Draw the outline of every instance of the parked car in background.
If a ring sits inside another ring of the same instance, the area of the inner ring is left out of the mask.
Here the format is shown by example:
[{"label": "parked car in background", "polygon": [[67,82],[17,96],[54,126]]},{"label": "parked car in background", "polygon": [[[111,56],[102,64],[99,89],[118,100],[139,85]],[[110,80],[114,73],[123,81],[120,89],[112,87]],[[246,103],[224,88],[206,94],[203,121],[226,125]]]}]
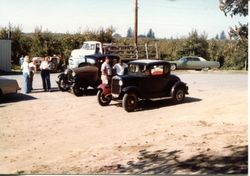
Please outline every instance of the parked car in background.
[{"label": "parked car in background", "polygon": [[1,101],[4,97],[6,95],[14,93],[17,93],[18,90],[20,90],[20,88],[16,80],[14,79],[0,78],[0,103]]},{"label": "parked car in background", "polygon": [[[49,61],[51,70],[51,72],[55,72],[62,71],[63,69],[64,61],[60,55],[58,56],[56,55],[51,56],[53,57],[49,57]],[[39,70],[40,70],[40,66],[42,61],[43,61],[43,57],[34,57],[33,56],[32,61],[35,61],[36,69]]]},{"label": "parked car in background", "polygon": [[98,103],[102,106],[107,106],[113,100],[122,101],[122,105],[124,109],[128,112],[134,111],[137,106],[138,100],[148,99],[170,98],[176,103],[181,103],[185,99],[185,95],[188,94],[188,88],[186,84],[180,80],[180,78],[170,73],[170,65],[167,61],[153,60],[136,60],[128,63],[128,74],[121,76],[114,76],[112,79],[111,85],[102,84],[98,87],[99,89],[97,96]]},{"label": "parked car in background", "polygon": [[100,83],[101,85],[101,66],[107,56],[110,60],[110,63],[109,63],[112,68],[115,63],[116,65],[120,59],[121,58],[117,55],[109,54],[100,54],[96,55],[89,55],[83,56],[81,57],[82,61],[82,66],[78,68],[72,68],[74,69],[69,68],[67,69],[62,73],[58,76],[58,80],[56,81],[60,90],[63,91],[67,91],[71,89],[72,89],[74,94],[77,96],[82,96],[84,92],[88,87],[92,87],[95,89],[97,88]]},{"label": "parked car in background", "polygon": [[188,69],[199,70],[208,71],[209,69],[213,69],[221,67],[220,66],[219,62],[213,61],[208,61],[201,57],[193,56],[186,56],[188,57],[183,57],[176,61],[168,61],[171,65],[171,70],[182,69]]}]

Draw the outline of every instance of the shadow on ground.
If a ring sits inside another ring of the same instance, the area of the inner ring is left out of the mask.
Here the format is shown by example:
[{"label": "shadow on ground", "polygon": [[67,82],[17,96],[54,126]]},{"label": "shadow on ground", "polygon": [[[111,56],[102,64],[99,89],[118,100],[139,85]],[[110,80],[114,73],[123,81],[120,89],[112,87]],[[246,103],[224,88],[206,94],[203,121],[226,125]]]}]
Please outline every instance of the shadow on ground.
[{"label": "shadow on ground", "polygon": [[[33,93],[44,93],[45,92],[44,89],[40,88],[41,89],[34,89],[30,92]],[[56,92],[61,91],[56,87],[52,87],[50,90],[50,92]]]},{"label": "shadow on ground", "polygon": [[127,162],[127,165],[123,165],[119,164],[111,166],[104,166],[97,172],[102,173],[113,173],[136,174],[173,174],[178,172],[190,174],[190,173],[207,174],[248,174],[248,146],[229,146],[224,148],[226,150],[230,150],[232,154],[229,156],[216,156],[204,153],[201,153],[186,160],[180,160],[180,157],[183,151],[177,150],[173,151],[159,150],[152,152],[145,150],[141,150],[138,154],[137,161],[131,161]]},{"label": "shadow on ground", "polygon": [[[136,111],[140,111],[151,110],[159,108],[172,106],[176,106],[179,104],[175,104],[171,99],[161,99],[163,100],[151,101],[152,100],[139,101],[138,105],[138,109],[137,107]],[[190,97],[186,97],[184,101],[180,104],[192,103],[202,101],[202,99]]]},{"label": "shadow on ground", "polygon": [[[161,100],[153,100],[155,101],[149,100],[145,100],[139,101],[136,110],[135,108],[135,112],[142,111],[152,110],[160,108],[173,106],[177,106],[179,104],[174,103],[171,99],[163,99]],[[184,101],[180,104],[192,103],[202,101],[202,99],[191,97],[186,97]],[[117,102],[115,103],[111,103],[110,106],[115,106],[122,107],[122,103],[121,102]]]},{"label": "shadow on ground", "polygon": [[38,99],[28,94],[16,93],[18,94],[12,94],[4,96],[0,102],[0,107],[4,107],[5,106],[1,104],[14,103],[22,101],[26,101]]}]

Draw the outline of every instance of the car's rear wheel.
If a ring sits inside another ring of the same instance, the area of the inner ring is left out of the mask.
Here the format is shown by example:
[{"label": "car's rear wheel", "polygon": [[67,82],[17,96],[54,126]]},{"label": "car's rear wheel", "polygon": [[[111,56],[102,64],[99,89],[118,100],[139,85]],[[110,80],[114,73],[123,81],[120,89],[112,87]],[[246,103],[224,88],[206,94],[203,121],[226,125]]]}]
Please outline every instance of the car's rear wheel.
[{"label": "car's rear wheel", "polygon": [[178,88],[176,88],[173,99],[174,101],[174,102],[178,104],[183,102],[185,98],[185,92],[184,88],[180,87]]},{"label": "car's rear wheel", "polygon": [[208,71],[209,69],[209,67],[204,67],[203,66],[202,71]]},{"label": "car's rear wheel", "polygon": [[104,95],[103,90],[99,90],[97,94],[97,98],[98,102],[101,106],[106,106],[110,104],[112,97],[111,99],[111,95],[105,96],[105,93]]},{"label": "car's rear wheel", "polygon": [[72,87],[74,95],[78,97],[79,96],[83,96],[84,92],[84,90],[82,90],[79,86],[75,85]]},{"label": "car's rear wheel", "polygon": [[130,112],[134,111],[138,103],[138,98],[136,94],[132,93],[126,93],[123,98],[122,103],[123,108],[128,112]]},{"label": "car's rear wheel", "polygon": [[3,100],[4,96],[1,89],[0,90],[0,104]]},{"label": "car's rear wheel", "polygon": [[176,64],[171,64],[171,69],[172,71],[176,70],[177,67]]}]

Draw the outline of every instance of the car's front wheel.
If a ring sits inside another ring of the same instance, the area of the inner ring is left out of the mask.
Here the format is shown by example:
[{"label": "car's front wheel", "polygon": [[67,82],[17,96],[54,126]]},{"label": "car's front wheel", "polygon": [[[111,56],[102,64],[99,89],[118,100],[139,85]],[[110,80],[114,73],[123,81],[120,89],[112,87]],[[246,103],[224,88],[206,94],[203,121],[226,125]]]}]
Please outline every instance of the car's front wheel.
[{"label": "car's front wheel", "polygon": [[185,92],[184,88],[180,87],[176,89],[173,97],[174,102],[178,104],[183,102],[185,98]]},{"label": "car's front wheel", "polygon": [[136,107],[138,102],[138,98],[136,94],[132,93],[126,93],[123,98],[122,103],[123,108],[128,112],[130,112],[134,111]]},{"label": "car's front wheel", "polygon": [[98,102],[101,106],[106,106],[110,104],[112,97],[111,99],[111,95],[105,96],[105,93],[104,95],[103,90],[99,90],[97,94],[97,98]]},{"label": "car's front wheel", "polygon": [[70,85],[69,84],[65,82],[63,78],[59,78],[58,84],[58,88],[62,91],[68,91],[70,89]]},{"label": "car's front wheel", "polygon": [[72,87],[74,95],[78,97],[79,96],[83,96],[84,92],[79,86],[75,85]]}]

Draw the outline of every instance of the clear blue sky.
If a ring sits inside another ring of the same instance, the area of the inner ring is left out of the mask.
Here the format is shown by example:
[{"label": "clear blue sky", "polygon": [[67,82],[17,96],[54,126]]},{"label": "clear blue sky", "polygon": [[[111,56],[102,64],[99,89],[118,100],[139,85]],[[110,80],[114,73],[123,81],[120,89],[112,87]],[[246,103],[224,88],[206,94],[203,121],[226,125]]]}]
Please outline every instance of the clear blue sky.
[{"label": "clear blue sky", "polygon": [[[58,32],[63,33],[67,32],[74,33],[79,31],[92,30],[96,30],[102,27],[106,28],[112,25],[117,30],[115,31],[123,36],[126,36],[128,28],[134,26],[134,0],[0,0],[0,27],[8,26],[9,22],[14,25],[20,25],[24,32],[33,32],[36,26],[42,26],[43,31],[47,29],[52,32]],[[146,34],[151,27],[155,33],[156,37],[166,38],[187,36],[192,30],[197,29],[199,33],[207,32],[209,38],[214,37],[223,30],[227,33],[230,26],[237,25],[239,21],[246,23],[249,19],[242,17],[237,17],[231,18],[230,16],[226,17],[223,12],[219,10],[219,0],[177,0],[173,1],[167,0],[139,0],[139,34]]]}]

